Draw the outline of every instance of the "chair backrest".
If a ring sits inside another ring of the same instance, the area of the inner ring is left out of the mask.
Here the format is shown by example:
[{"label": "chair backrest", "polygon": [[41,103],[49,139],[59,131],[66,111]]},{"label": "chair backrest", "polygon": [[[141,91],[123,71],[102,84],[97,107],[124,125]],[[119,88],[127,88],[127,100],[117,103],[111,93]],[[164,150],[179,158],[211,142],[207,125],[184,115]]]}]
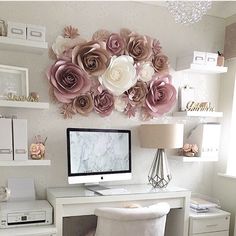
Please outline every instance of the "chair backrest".
[{"label": "chair backrest", "polygon": [[164,236],[166,217],[170,209],[169,204],[164,202],[147,207],[135,208],[101,208],[95,209],[95,213],[98,217],[97,226],[95,236],[157,236]]}]

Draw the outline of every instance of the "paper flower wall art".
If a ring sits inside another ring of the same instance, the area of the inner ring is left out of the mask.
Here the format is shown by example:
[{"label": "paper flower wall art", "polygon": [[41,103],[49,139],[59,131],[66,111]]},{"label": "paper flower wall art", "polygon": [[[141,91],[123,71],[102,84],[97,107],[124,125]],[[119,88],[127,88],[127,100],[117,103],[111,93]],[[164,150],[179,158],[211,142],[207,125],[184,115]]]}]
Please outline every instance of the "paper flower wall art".
[{"label": "paper flower wall art", "polygon": [[66,118],[70,118],[77,114],[87,116],[93,111],[102,117],[109,116],[114,110],[121,112],[129,117],[135,116],[138,114],[141,119],[145,120],[161,116],[170,111],[176,101],[176,90],[171,81],[171,77],[169,71],[168,57],[163,53],[159,41],[148,36],[139,34],[126,29],[121,29],[119,33],[110,32],[106,30],[100,30],[94,33],[91,40],[86,40],[81,37],[77,28],[68,25],[64,30],[63,36],[58,36],[52,46],[52,49],[57,59],[47,72],[47,77],[51,87],[50,90],[54,100],[61,104],[61,114]]}]

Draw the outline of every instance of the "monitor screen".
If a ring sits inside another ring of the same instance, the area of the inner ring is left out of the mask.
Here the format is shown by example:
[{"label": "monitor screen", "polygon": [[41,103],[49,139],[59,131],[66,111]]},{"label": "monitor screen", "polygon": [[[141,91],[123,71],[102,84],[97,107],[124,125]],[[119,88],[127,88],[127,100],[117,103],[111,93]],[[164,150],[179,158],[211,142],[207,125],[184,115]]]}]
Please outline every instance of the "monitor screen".
[{"label": "monitor screen", "polygon": [[68,162],[68,167],[69,183],[79,183],[94,182],[107,181],[120,180],[129,178],[124,174],[131,173],[131,135],[130,130],[99,129],[68,128],[67,131],[67,140]]}]

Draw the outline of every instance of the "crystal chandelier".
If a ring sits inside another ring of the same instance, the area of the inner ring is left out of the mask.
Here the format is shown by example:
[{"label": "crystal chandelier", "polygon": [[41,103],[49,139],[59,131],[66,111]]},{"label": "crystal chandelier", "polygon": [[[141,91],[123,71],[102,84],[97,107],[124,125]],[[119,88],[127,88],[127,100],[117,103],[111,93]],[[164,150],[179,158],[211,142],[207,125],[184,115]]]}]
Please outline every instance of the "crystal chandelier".
[{"label": "crystal chandelier", "polygon": [[167,1],[167,7],[169,11],[174,18],[176,23],[184,24],[187,25],[195,23],[201,20],[202,16],[206,14],[208,9],[210,9],[212,4],[211,0],[206,0],[208,1]]}]

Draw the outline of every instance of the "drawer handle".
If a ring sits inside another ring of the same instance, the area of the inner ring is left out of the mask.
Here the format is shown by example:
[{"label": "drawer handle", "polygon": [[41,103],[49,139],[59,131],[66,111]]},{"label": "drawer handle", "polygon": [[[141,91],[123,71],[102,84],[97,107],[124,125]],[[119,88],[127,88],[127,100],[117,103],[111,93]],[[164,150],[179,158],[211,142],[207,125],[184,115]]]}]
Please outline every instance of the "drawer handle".
[{"label": "drawer handle", "polygon": [[210,225],[206,225],[206,227],[215,227],[219,225],[217,224],[212,224]]}]

